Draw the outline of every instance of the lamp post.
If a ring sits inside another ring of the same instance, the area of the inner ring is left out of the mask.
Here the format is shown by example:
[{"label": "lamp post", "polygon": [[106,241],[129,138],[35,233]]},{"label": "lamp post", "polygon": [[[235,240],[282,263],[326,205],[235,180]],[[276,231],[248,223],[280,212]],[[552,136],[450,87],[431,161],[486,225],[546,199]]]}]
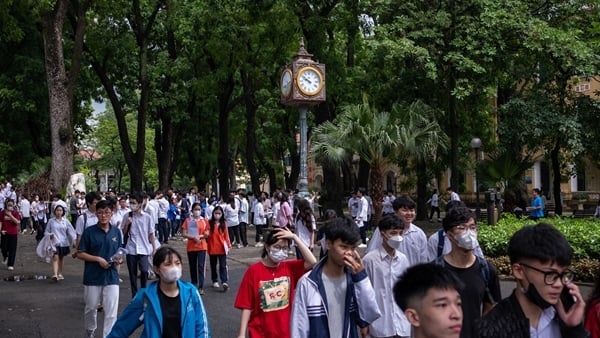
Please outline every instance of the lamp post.
[{"label": "lamp post", "polygon": [[477,222],[480,218],[480,202],[479,195],[478,172],[478,163],[479,151],[481,147],[482,143],[481,139],[480,139],[476,137],[471,140],[470,144],[473,149],[475,153],[475,172],[474,176],[475,180],[476,204],[476,216]]}]

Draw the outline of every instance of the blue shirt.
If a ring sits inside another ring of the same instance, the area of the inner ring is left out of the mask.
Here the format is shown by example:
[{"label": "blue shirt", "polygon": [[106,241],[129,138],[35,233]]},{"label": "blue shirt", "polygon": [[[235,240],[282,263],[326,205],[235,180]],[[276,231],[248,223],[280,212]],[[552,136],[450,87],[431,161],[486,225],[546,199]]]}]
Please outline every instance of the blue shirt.
[{"label": "blue shirt", "polygon": [[539,196],[538,196],[534,198],[532,202],[532,207],[539,207],[538,209],[534,209],[531,213],[531,216],[539,218],[543,218],[544,217],[543,204],[542,198]]},{"label": "blue shirt", "polygon": [[[98,224],[85,228],[79,244],[78,250],[90,254],[90,255],[103,257],[107,262],[111,263],[111,258],[121,246],[122,241],[121,234],[119,229],[111,225],[108,231],[104,231]],[[97,262],[93,262],[85,261],[83,279],[83,284],[88,285],[101,286],[119,284],[119,277],[116,265],[112,263],[110,268],[106,269],[102,268]]]}]

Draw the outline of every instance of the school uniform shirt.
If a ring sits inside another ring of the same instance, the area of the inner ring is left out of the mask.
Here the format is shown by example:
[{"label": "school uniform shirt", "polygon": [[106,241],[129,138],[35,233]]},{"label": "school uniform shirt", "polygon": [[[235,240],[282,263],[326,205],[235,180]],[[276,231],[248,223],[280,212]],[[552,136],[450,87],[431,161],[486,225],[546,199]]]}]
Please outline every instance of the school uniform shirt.
[{"label": "school uniform shirt", "polygon": [[77,218],[75,231],[77,235],[82,235],[85,229],[98,223],[98,219],[96,215],[88,210],[87,210],[81,215],[82,216]]},{"label": "school uniform shirt", "polygon": [[396,250],[393,256],[390,256],[381,245],[378,249],[370,252],[363,257],[363,263],[372,285],[375,292],[375,298],[382,314],[383,315],[371,323],[369,333],[372,337],[386,337],[399,336],[408,337],[411,333],[411,326],[403,312],[394,301],[389,301],[394,298],[393,293],[393,288],[398,279],[406,270],[410,265],[406,256],[402,253]]},{"label": "school uniform shirt", "polygon": [[[150,216],[144,213],[133,213],[132,218],[132,222],[129,226],[128,234],[128,238],[126,246],[127,254],[130,255],[151,255],[153,251],[153,247],[150,241],[149,236],[154,234],[154,225]],[[122,224],[126,224],[129,215],[127,213],[122,220]]]},{"label": "school uniform shirt", "polygon": [[233,306],[238,309],[250,309],[251,313],[248,325],[248,331],[249,337],[273,338],[278,337],[290,337],[291,312],[295,288],[300,277],[306,272],[303,260],[288,260],[280,263],[275,267],[268,267],[261,261],[254,264],[249,267],[243,277]]},{"label": "school uniform shirt", "polygon": [[254,217],[253,220],[253,224],[258,225],[265,225],[266,223],[266,217],[264,207],[262,203],[260,202],[256,202],[253,212]]},{"label": "school uniform shirt", "polygon": [[407,257],[411,266],[421,263],[425,263],[429,262],[428,258],[427,243],[427,238],[425,234],[422,229],[415,225],[411,223],[407,231],[403,235],[403,240],[401,243],[399,250],[401,252]]},{"label": "school uniform shirt", "polygon": [[311,216],[311,220],[307,225],[301,219],[297,218],[295,225],[296,229],[296,233],[302,242],[308,247],[313,244],[311,241],[311,235],[316,229],[316,223],[314,217],[315,216]]},{"label": "school uniform shirt", "polygon": [[222,205],[223,211],[223,217],[224,217],[228,227],[233,227],[239,225],[240,221],[239,218],[239,209],[237,206],[237,202],[235,210],[230,204],[224,204]]},{"label": "school uniform shirt", "polygon": [[69,247],[75,241],[76,235],[75,231],[73,227],[70,222],[64,216],[60,220],[55,218],[51,218],[48,222],[44,235],[54,234],[54,242],[57,246],[64,247]]}]

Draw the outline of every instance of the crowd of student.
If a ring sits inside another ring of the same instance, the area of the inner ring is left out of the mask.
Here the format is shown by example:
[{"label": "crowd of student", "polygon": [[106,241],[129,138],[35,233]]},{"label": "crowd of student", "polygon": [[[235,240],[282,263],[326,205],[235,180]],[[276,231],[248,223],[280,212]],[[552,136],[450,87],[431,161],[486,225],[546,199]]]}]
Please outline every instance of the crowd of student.
[{"label": "crowd of student", "polygon": [[[370,203],[363,189],[359,189],[348,202],[350,217],[338,217],[333,210],[324,211],[324,224],[317,230],[315,211],[318,195],[309,200],[293,198],[293,193],[278,191],[271,196],[265,193],[249,200],[243,190],[232,191],[221,199],[191,190],[186,195],[174,192],[136,193],[126,196],[79,192],[66,203],[57,194],[49,204],[35,199],[28,207],[32,223],[24,223],[23,195],[17,204],[10,197],[3,200],[0,222],[4,263],[12,270],[16,254],[16,239],[19,232],[37,231],[41,246],[50,245],[54,280],[62,280],[63,258],[70,254],[84,261],[84,323],[87,337],[95,337],[99,305],[105,310],[102,337],[126,337],[143,324],[143,337],[210,337],[210,331],[203,303],[205,262],[208,256],[212,287],[228,289],[227,255],[231,248],[248,246],[247,227],[252,223],[256,228],[255,247],[262,247],[260,260],[248,268],[243,277],[233,306],[241,311],[239,337],[525,337],[571,338],[588,337],[588,330],[598,337],[600,281],[586,315],[586,306],[569,266],[573,252],[565,237],[551,225],[542,223],[525,227],[514,234],[507,248],[516,288],[509,297],[502,299],[496,269],[483,255],[477,241],[478,227],[474,213],[457,199],[448,202],[441,229],[428,237],[414,222],[416,205],[409,197],[387,194],[384,200],[384,213],[369,242],[366,235],[370,219]],[[126,263],[130,279],[133,300],[117,319],[119,292],[119,267]],[[185,239],[191,282],[182,281],[182,255],[165,244],[178,235]],[[313,255],[313,247],[318,243],[322,249],[320,261]],[[158,278],[149,283],[153,274]]]}]

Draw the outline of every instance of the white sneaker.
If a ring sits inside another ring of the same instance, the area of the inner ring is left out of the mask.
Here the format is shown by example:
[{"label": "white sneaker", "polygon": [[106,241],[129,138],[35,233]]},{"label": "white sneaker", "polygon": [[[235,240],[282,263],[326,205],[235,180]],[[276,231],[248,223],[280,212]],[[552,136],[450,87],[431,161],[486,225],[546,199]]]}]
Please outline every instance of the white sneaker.
[{"label": "white sneaker", "polygon": [[214,287],[212,288],[219,288],[220,286],[221,285],[217,282],[214,282],[212,286]]},{"label": "white sneaker", "polygon": [[229,287],[228,283],[223,283],[223,290],[226,291],[230,288]]},{"label": "white sneaker", "polygon": [[261,242],[259,242],[255,244],[255,247],[264,247],[264,244]]},{"label": "white sneaker", "polygon": [[2,262],[2,264],[6,265],[7,263],[8,258],[4,258]]},{"label": "white sneaker", "polygon": [[358,248],[365,248],[368,246],[365,244],[360,243],[362,244],[358,245]]},{"label": "white sneaker", "polygon": [[14,269],[14,267],[10,266],[8,268],[9,271],[13,271]]}]

